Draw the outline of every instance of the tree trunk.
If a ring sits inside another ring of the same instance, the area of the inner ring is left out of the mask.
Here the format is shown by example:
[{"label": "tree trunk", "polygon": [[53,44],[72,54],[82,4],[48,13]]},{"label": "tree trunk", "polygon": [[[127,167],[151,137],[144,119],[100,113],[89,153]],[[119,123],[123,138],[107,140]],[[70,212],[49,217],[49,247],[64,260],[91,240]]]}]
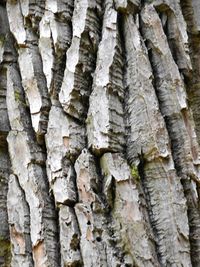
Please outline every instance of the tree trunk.
[{"label": "tree trunk", "polygon": [[157,267],[162,266],[183,267],[200,267],[200,102],[200,2],[195,0],[40,0],[1,0],[0,5],[0,222],[0,267],[76,267],[80,266],[93,267]]}]

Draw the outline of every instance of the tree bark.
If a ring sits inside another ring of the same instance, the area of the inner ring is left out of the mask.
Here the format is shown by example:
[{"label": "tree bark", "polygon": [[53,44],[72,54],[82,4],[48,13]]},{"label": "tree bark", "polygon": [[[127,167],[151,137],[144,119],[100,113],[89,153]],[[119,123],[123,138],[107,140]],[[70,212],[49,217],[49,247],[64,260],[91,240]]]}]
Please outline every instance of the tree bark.
[{"label": "tree bark", "polygon": [[5,267],[93,267],[129,267],[200,267],[200,2],[196,0],[106,0],[1,0],[0,6],[0,266]]}]

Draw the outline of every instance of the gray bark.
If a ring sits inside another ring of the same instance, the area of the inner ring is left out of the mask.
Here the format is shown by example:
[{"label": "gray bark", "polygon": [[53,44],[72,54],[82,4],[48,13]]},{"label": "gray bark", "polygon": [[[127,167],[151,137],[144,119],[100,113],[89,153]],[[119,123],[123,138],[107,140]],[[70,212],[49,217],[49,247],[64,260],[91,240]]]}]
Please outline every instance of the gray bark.
[{"label": "gray bark", "polygon": [[197,0],[41,0],[9,0],[0,2],[0,267],[60,267],[91,266],[114,267],[124,266],[143,267],[200,267],[200,4]]}]

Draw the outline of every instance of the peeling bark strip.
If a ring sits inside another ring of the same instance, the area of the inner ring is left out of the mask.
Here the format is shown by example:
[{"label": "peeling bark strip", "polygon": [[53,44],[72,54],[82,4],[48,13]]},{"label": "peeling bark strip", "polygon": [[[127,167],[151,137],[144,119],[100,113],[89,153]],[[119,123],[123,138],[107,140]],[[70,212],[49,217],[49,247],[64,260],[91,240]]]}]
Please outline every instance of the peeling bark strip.
[{"label": "peeling bark strip", "polygon": [[42,0],[1,0],[0,5],[0,267],[7,267],[171,267],[200,267],[200,261],[200,152],[200,111],[199,85],[200,69],[200,2],[196,0]]}]

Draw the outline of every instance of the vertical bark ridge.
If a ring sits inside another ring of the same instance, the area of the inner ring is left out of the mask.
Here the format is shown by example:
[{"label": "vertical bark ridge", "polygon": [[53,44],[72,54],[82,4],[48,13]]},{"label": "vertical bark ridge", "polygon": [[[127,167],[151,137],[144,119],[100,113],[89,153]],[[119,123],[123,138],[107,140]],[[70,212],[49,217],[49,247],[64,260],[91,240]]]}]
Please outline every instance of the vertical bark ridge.
[{"label": "vertical bark ridge", "polygon": [[71,44],[72,34],[72,27],[71,22],[74,4],[74,0],[67,1],[53,1],[47,0],[45,6],[45,12],[39,25],[40,34],[39,37],[39,47],[43,61],[43,69],[46,76],[48,90],[51,95],[51,100],[54,104],[54,100],[58,100],[58,96],[62,84],[66,62],[66,52]]},{"label": "vertical bark ridge", "polygon": [[[49,116],[49,122],[46,136],[45,137],[47,149],[47,158],[46,165],[49,184],[54,196],[56,205],[59,209],[60,240],[61,250],[61,266],[81,266],[82,259],[81,258],[81,254],[79,248],[79,233],[75,215],[74,212],[74,206],[77,201],[76,176],[74,169],[74,162],[77,157],[85,146],[85,130],[83,126],[79,124],[72,118],[65,114],[61,106],[52,105]],[[74,241],[76,245],[73,245]]]},{"label": "vertical bark ridge", "polygon": [[179,71],[182,75],[182,79],[187,78],[187,79],[191,77],[192,70],[191,61],[189,56],[188,43],[188,39],[186,25],[181,10],[180,4],[176,3],[174,6],[164,5],[155,5],[155,7],[158,13],[162,23],[163,29],[167,37],[167,40],[173,57],[179,69]]},{"label": "vertical bark ridge", "polygon": [[46,178],[45,161],[45,157],[42,150],[38,145],[36,140],[34,134],[26,104],[20,77],[19,72],[15,63],[7,67],[7,101],[8,113],[11,129],[7,138],[13,173],[18,177],[20,185],[25,193],[25,196],[30,209],[30,223],[32,247],[33,258],[35,266],[59,266],[59,261],[58,257],[59,253],[57,245],[57,236],[58,230],[56,224],[56,216],[53,204],[48,192],[48,186]]},{"label": "vertical bark ridge", "polygon": [[[136,172],[142,157],[143,163],[143,177],[142,181],[144,190],[148,197],[149,211],[150,218],[156,239],[158,254],[162,266],[177,264],[187,264],[184,266],[191,266],[190,257],[189,233],[187,215],[186,205],[180,180],[176,174],[170,149],[170,143],[164,120],[160,112],[158,103],[153,84],[153,75],[145,46],[132,16],[128,15],[124,17],[124,32],[126,56],[126,75],[125,79],[126,89],[126,103],[125,103],[127,118],[127,157],[131,165],[134,172]],[[175,187],[177,192],[172,189]]]},{"label": "vertical bark ridge", "polygon": [[28,205],[25,198],[25,194],[19,184],[18,178],[14,175],[10,175],[9,182],[8,199],[7,203],[8,211],[9,224],[12,247],[12,257],[11,266],[20,267],[33,267],[32,248],[30,234],[30,213]]},{"label": "vertical bark ridge", "polygon": [[198,198],[195,180],[198,182],[199,178],[199,150],[192,117],[189,111],[186,101],[186,95],[184,91],[184,85],[181,79],[180,74],[173,58],[167,43],[166,37],[163,31],[162,26],[157,13],[152,5],[146,5],[143,10],[141,15],[143,35],[146,40],[147,45],[151,59],[151,62],[155,77],[157,94],[162,115],[165,119],[171,142],[172,148],[172,152],[177,172],[181,179],[187,201],[188,211],[188,217],[190,230],[191,258],[194,265],[199,262],[199,240],[200,222]]},{"label": "vertical bark ridge", "polygon": [[[41,1],[37,4],[27,0],[26,4],[19,1],[12,2],[14,1],[7,1],[7,10],[10,28],[10,29],[16,40],[18,48],[18,53],[19,55],[18,60],[20,68],[20,72],[22,77],[22,82],[30,108],[32,123],[35,132],[39,143],[43,142],[45,132],[46,132],[48,121],[48,114],[50,107],[50,101],[47,88],[46,78],[43,72],[41,55],[38,46],[38,35],[39,23],[44,12],[44,1]],[[18,18],[16,23],[15,18]]]},{"label": "vertical bark ridge", "polygon": [[[103,22],[102,38],[99,47],[97,57],[96,69],[94,74],[93,87],[92,93],[90,97],[90,103],[87,118],[87,127],[88,147],[92,149],[95,154],[100,154],[106,151],[123,151],[125,143],[124,136],[123,107],[123,98],[124,94],[123,87],[123,64],[122,51],[117,23],[117,13],[113,6],[112,1],[108,0],[105,3],[105,10]],[[107,48],[107,57],[104,56],[105,50]]]}]

